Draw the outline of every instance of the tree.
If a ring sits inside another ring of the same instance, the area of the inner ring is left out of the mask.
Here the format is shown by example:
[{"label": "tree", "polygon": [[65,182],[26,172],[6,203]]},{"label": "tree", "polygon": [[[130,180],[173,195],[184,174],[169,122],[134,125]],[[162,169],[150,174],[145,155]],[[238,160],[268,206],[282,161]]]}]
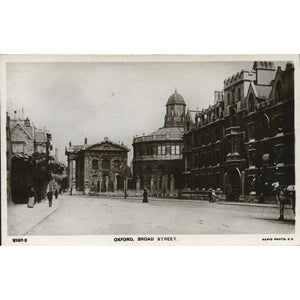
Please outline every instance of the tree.
[{"label": "tree", "polygon": [[31,187],[33,187],[35,191],[37,201],[40,201],[45,198],[47,186],[51,179],[54,178],[55,174],[59,175],[63,173],[64,168],[59,164],[55,163],[53,157],[46,155],[48,154],[35,152],[31,156],[23,155],[15,155],[12,159],[11,174],[11,178],[12,192],[13,202],[26,202],[28,198],[28,193]]}]

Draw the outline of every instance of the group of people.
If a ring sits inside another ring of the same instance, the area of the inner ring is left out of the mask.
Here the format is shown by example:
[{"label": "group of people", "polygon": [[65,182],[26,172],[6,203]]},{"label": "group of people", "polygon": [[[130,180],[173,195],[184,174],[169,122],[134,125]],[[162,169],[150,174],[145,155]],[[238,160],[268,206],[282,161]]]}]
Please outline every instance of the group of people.
[{"label": "group of people", "polygon": [[208,195],[209,201],[210,202],[216,202],[216,193],[214,189],[209,189]]},{"label": "group of people", "polygon": [[275,193],[276,197],[279,207],[279,220],[284,220],[284,213],[285,205],[291,205],[292,209],[295,215],[295,185],[290,185],[286,186],[282,185],[278,182],[274,182],[272,185],[273,190]]},{"label": "group of people", "polygon": [[[48,199],[49,207],[52,207],[52,202],[54,196],[56,200],[57,199],[59,194],[58,187],[53,188],[53,187],[48,186],[46,193],[47,199]],[[29,208],[33,208],[36,202],[35,199],[35,192],[33,187],[31,188],[30,189],[28,195],[28,201],[27,205]]]}]

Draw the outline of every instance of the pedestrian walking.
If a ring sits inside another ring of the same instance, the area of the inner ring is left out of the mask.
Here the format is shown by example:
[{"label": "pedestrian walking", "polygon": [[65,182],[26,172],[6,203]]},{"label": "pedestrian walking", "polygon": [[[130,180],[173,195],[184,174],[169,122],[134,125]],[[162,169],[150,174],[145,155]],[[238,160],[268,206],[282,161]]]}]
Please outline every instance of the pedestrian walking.
[{"label": "pedestrian walking", "polygon": [[49,207],[52,207],[52,202],[53,194],[51,190],[49,190],[47,194],[48,201],[49,203]]},{"label": "pedestrian walking", "polygon": [[28,208],[33,208],[35,203],[35,193],[33,187],[31,187],[29,192],[28,195]]},{"label": "pedestrian walking", "polygon": [[148,195],[147,190],[145,187],[143,194],[143,203],[148,203]]},{"label": "pedestrian walking", "polygon": [[212,202],[216,202],[216,193],[214,189],[213,188],[211,196],[212,198]]},{"label": "pedestrian walking", "polygon": [[212,190],[210,187],[208,194],[209,202],[212,202]]},{"label": "pedestrian walking", "polygon": [[59,198],[58,197],[58,193],[59,195],[58,190],[59,189],[56,189],[54,195],[55,193],[55,199]]}]

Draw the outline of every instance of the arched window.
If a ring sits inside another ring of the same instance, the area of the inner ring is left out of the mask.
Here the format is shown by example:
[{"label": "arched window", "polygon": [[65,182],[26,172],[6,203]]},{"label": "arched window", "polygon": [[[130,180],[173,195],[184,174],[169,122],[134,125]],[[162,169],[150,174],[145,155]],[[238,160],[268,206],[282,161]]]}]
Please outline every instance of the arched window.
[{"label": "arched window", "polygon": [[230,120],[231,124],[229,125],[234,126],[238,123],[237,122],[236,112],[235,108],[231,107],[230,110]]},{"label": "arched window", "polygon": [[92,169],[98,169],[98,160],[97,159],[93,159],[92,162]]},{"label": "arched window", "polygon": [[233,88],[232,93],[232,105],[236,104],[235,103],[235,91]]},{"label": "arched window", "polygon": [[254,111],[254,97],[252,93],[251,93],[249,97],[249,111],[252,112]]},{"label": "arched window", "polygon": [[275,98],[276,102],[281,102],[282,100],[282,85],[280,81],[278,81],[275,88]]},{"label": "arched window", "polygon": [[238,88],[238,92],[237,93],[238,99],[236,100],[241,101],[241,92],[240,88]]}]

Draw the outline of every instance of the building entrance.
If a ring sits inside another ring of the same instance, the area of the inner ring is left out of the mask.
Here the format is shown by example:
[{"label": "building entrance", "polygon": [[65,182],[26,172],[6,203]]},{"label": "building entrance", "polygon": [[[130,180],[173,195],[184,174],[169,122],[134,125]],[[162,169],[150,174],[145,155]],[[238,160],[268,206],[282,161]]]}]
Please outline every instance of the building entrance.
[{"label": "building entrance", "polygon": [[238,201],[241,193],[241,177],[239,169],[235,167],[233,167],[228,170],[228,171],[226,183],[226,199],[229,201]]}]

